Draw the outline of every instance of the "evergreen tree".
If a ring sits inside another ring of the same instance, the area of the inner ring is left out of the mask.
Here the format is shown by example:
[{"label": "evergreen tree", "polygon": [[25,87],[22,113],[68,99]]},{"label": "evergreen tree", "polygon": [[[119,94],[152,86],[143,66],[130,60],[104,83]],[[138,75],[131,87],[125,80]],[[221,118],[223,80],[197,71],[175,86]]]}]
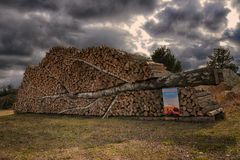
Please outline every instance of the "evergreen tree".
[{"label": "evergreen tree", "polygon": [[238,70],[238,66],[233,63],[232,61],[234,61],[234,58],[232,57],[229,49],[226,49],[222,47],[218,47],[220,48],[215,48],[213,51],[213,53],[210,57],[209,55],[209,60],[207,64],[208,67],[212,68],[221,69],[228,68],[232,70],[236,73]]},{"label": "evergreen tree", "polygon": [[181,72],[182,70],[181,62],[177,60],[173,54],[172,54],[170,49],[165,46],[163,46],[161,47],[156,49],[151,56],[153,61],[157,63],[161,63],[165,65],[167,68],[167,70],[175,73],[177,72]]}]

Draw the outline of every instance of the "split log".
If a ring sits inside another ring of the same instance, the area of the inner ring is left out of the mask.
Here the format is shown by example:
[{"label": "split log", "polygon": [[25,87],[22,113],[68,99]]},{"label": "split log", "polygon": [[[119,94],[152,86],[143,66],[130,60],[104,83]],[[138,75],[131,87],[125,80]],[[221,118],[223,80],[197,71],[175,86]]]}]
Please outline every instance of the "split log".
[{"label": "split log", "polygon": [[208,92],[202,91],[204,92],[199,92],[194,94],[198,97],[204,97],[210,95],[210,93]]},{"label": "split log", "polygon": [[205,115],[209,112],[219,108],[219,105],[208,105],[210,106],[206,106],[206,107],[202,109],[202,113]]},{"label": "split log", "polygon": [[218,108],[218,109],[211,111],[206,114],[209,116],[214,116],[222,112],[223,112],[223,108]]}]

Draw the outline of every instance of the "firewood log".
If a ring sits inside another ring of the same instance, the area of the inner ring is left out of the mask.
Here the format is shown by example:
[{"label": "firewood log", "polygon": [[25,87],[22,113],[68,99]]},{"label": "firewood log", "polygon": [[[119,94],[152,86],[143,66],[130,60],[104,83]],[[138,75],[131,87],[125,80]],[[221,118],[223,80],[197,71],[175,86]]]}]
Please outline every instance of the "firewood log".
[{"label": "firewood log", "polygon": [[130,54],[126,52],[104,46],[99,47],[87,48],[81,50],[74,48],[55,47],[49,50],[38,66],[32,66],[27,68],[21,85],[18,92],[17,100],[14,107],[17,112],[49,113],[68,114],[75,114],[87,116],[100,116],[104,117],[113,116],[158,116],[162,114],[163,110],[163,102],[161,92],[163,87],[180,87],[179,91],[180,109],[182,116],[195,116],[201,113],[205,115],[210,111],[209,104],[201,108],[200,106],[205,103],[208,99],[213,102],[212,98],[209,94],[198,92],[192,86],[208,84],[216,84],[216,75],[219,81],[222,81],[222,75],[221,71],[216,72],[216,70],[206,68],[192,71],[174,74],[167,71],[164,65],[155,63],[146,57]]}]

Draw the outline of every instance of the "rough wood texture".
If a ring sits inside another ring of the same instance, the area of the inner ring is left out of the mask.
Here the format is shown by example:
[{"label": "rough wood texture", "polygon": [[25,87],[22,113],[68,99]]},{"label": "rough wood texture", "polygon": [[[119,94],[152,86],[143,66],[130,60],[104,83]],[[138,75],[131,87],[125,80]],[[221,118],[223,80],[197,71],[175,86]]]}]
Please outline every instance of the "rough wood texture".
[{"label": "rough wood texture", "polygon": [[65,114],[75,114],[87,116],[100,116],[104,118],[110,116],[130,116],[153,117],[158,117],[162,115],[163,107],[161,88],[166,87],[180,87],[179,91],[181,116],[186,117],[208,116],[211,111],[220,108],[212,98],[210,94],[203,91],[199,91],[192,87],[199,85],[213,85],[223,80],[221,71],[214,70],[205,68],[192,71],[175,74],[168,72],[162,64],[156,64],[147,58],[104,46],[83,49],[56,47],[51,49],[46,56],[38,66],[31,66],[26,69],[22,83],[19,89],[17,100],[14,107],[17,112],[50,113]]},{"label": "rough wood texture", "polygon": [[53,98],[65,96],[69,97],[82,98],[96,98],[104,96],[108,96],[121,93],[122,92],[130,91],[147,90],[156,89],[160,89],[164,87],[173,87],[171,86],[177,87],[192,86],[192,87],[200,85],[214,85],[216,84],[214,75],[214,71],[213,69],[203,68],[204,69],[200,69],[188,72],[184,72],[176,74],[170,73],[169,72],[162,75],[162,77],[154,78],[149,79],[144,81],[132,83],[125,83],[121,85],[108,88],[109,89],[103,89],[98,91],[90,92],[76,93],[75,95],[69,94],[61,94],[50,96],[45,96],[41,98]]},{"label": "rough wood texture", "polygon": [[222,112],[223,112],[223,108],[219,108],[215,110],[213,110],[207,113],[208,116],[214,116]]}]

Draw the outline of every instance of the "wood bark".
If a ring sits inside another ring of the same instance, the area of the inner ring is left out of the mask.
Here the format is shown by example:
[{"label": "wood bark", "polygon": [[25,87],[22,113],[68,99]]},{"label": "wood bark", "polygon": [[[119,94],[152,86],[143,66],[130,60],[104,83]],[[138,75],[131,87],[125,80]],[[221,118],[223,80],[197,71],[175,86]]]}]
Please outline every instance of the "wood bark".
[{"label": "wood bark", "polygon": [[[70,98],[98,98],[104,96],[116,95],[122,92],[131,91],[145,90],[160,89],[166,87],[181,87],[190,86],[192,87],[200,85],[216,85],[214,73],[214,69],[204,68],[187,72],[183,72],[176,74],[170,73],[164,77],[159,78],[155,78],[144,81],[133,83],[126,83],[119,86],[94,92],[92,92],[78,93],[74,95],[70,94],[63,94],[51,96],[45,96],[41,98],[55,98],[59,97],[66,96]],[[219,70],[218,73],[219,77],[221,77],[221,73]]]}]

